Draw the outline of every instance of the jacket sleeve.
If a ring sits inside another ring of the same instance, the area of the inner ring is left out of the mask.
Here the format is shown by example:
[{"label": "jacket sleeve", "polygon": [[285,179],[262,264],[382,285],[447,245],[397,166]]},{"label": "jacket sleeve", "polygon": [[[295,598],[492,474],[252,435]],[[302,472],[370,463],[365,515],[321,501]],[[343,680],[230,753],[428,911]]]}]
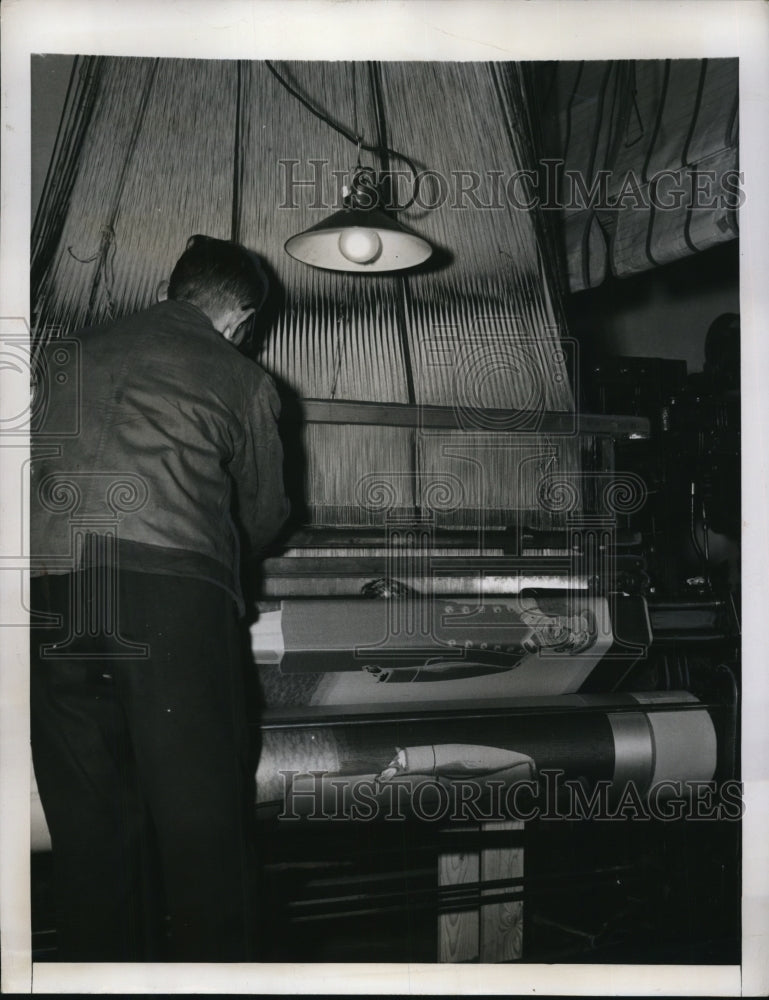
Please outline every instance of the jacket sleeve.
[{"label": "jacket sleeve", "polygon": [[238,519],[252,555],[265,548],[275,537],[289,515],[290,505],[285,493],[283,470],[283,450],[278,431],[278,421],[281,405],[275,385],[269,376],[257,367],[258,377],[246,385],[243,450],[236,458],[232,470],[235,481]]}]

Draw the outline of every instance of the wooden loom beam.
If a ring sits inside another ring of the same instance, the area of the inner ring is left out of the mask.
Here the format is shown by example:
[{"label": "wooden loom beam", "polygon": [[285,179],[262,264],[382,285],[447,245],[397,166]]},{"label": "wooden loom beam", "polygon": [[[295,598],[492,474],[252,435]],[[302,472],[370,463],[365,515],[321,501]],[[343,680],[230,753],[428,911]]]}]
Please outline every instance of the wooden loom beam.
[{"label": "wooden loom beam", "polygon": [[607,435],[613,437],[648,438],[650,431],[649,419],[637,416],[574,413],[567,411],[535,411],[476,408],[466,410],[459,407],[340,400],[304,399],[302,403],[304,420],[308,423],[343,424],[364,424],[382,426],[398,426],[431,429],[448,429],[498,433],[537,434],[541,433],[571,435],[578,433]]},{"label": "wooden loom beam", "polygon": [[430,557],[430,567],[421,574],[414,571],[404,574],[395,573],[389,557],[302,557],[290,556],[269,558],[263,561],[260,588],[260,599],[273,599],[308,596],[359,596],[363,586],[376,579],[404,576],[404,582],[420,591],[442,596],[454,594],[514,594],[530,588],[587,590],[587,577],[575,573],[568,556],[532,559],[511,557],[484,557],[474,561],[468,557],[454,558]]}]

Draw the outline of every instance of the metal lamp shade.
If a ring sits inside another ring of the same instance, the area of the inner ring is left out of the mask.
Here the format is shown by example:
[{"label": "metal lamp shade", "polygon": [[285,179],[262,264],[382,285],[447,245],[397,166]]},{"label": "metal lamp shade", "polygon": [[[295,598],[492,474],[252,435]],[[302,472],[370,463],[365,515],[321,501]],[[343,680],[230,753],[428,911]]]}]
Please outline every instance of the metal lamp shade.
[{"label": "metal lamp shade", "polygon": [[384,272],[409,268],[421,263],[430,257],[433,248],[427,241],[407,230],[396,221],[380,210],[342,209],[314,226],[290,238],[285,244],[285,251],[294,258],[315,267],[332,270],[356,272]]}]

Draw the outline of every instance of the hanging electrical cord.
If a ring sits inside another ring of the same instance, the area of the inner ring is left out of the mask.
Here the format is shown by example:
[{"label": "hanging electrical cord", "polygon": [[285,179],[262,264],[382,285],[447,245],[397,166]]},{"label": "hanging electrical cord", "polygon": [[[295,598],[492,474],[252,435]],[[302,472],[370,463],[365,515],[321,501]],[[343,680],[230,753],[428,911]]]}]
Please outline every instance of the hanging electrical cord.
[{"label": "hanging electrical cord", "polygon": [[703,544],[701,545],[697,536],[697,519],[696,502],[698,495],[696,483],[693,479],[690,483],[689,514],[689,524],[690,538],[695,552],[702,562],[704,579],[708,589],[712,589],[710,573],[710,555],[709,550],[707,513],[704,499],[700,499],[700,512],[703,537]]},{"label": "hanging electrical cord", "polygon": [[704,560],[704,554],[697,538],[696,533],[696,500],[697,494],[696,487],[696,483],[693,479],[690,483],[689,500],[689,529],[691,542],[696,553],[703,562]]},{"label": "hanging electrical cord", "polygon": [[364,142],[364,137],[355,133],[332,119],[324,112],[317,108],[283,77],[269,60],[265,60],[265,65],[278,82],[309,111],[317,118],[332,128],[360,149],[380,155],[384,155],[404,162],[410,169],[413,179],[413,190],[412,195],[408,202],[402,206],[390,206],[393,210],[402,211],[409,208],[417,198],[420,181],[420,175],[413,161],[404,154],[386,146]]}]

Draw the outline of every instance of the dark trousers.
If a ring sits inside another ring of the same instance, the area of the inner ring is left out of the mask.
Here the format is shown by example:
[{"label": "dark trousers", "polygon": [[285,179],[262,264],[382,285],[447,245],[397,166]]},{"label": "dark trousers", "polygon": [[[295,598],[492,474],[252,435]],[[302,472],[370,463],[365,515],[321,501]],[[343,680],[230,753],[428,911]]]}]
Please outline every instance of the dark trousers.
[{"label": "dark trousers", "polygon": [[104,598],[103,577],[95,571],[33,580],[32,611],[61,615],[60,627],[32,627],[31,722],[33,761],[41,798],[52,839],[60,959],[71,961],[251,961],[255,956],[255,916],[254,771],[248,736],[237,618],[232,597],[214,584],[185,578],[119,571],[113,597]]}]

